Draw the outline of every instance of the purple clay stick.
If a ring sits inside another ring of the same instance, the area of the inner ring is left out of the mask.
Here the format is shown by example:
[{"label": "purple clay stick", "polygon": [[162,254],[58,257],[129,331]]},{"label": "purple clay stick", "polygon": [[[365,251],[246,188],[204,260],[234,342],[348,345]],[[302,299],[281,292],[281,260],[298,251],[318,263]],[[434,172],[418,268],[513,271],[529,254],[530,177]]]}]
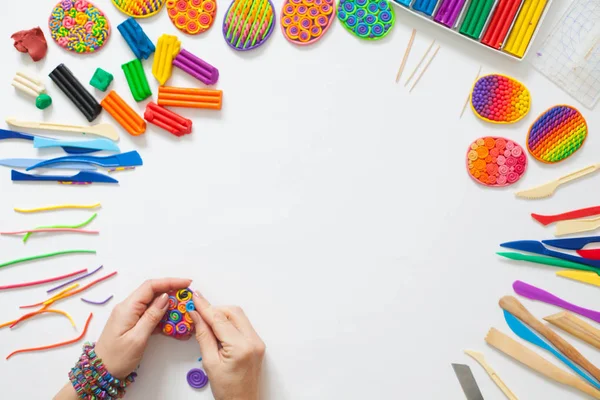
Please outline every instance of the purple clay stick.
[{"label": "purple clay stick", "polygon": [[446,22],[447,22],[447,26],[451,28],[455,23],[459,16],[461,12],[466,0],[457,0],[455,4],[454,3],[454,8],[451,12],[449,17]]},{"label": "purple clay stick", "polygon": [[71,284],[72,283],[90,276],[97,272],[98,271],[104,267],[102,265],[95,270],[89,273],[73,279],[49,290],[47,290],[47,293],[51,293],[55,291]]},{"label": "purple clay stick", "polygon": [[219,77],[219,73],[217,69],[191,53],[184,49],[182,49],[173,62],[173,65],[179,68],[207,85],[211,85],[216,83]]},{"label": "purple clay stick", "polygon": [[104,305],[114,297],[114,295],[110,295],[106,300],[102,301],[93,301],[82,298],[80,299],[84,302],[89,304],[98,305]]},{"label": "purple clay stick", "polygon": [[444,0],[437,12],[435,18],[433,19],[437,22],[441,23],[445,23],[446,18],[449,12],[452,8],[452,6],[455,0]]}]

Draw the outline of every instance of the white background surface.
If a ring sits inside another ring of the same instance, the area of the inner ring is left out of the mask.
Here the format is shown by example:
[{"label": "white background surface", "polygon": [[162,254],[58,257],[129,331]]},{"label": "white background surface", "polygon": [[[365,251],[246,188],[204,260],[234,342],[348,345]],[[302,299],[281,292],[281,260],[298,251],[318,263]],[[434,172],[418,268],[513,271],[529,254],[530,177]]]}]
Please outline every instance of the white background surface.
[{"label": "white background surface", "polygon": [[[77,223],[88,218],[90,212],[74,211],[19,216],[11,208],[54,204],[102,202],[103,207],[91,227],[102,231],[99,237],[64,235],[32,238],[25,246],[16,238],[0,238],[0,261],[74,247],[98,250],[97,256],[71,256],[1,269],[2,285],[38,279],[104,264],[104,274],[118,269],[118,276],[87,292],[85,298],[97,300],[116,295],[107,306],[95,307],[72,298],[59,306],[73,315],[81,330],[88,313],[95,313],[86,340],[96,340],[112,307],[148,277],[185,276],[215,304],[239,304],[244,308],[268,346],[264,370],[264,399],[464,399],[450,363],[470,364],[486,400],[504,398],[480,367],[461,352],[468,348],[481,351],[516,395],[524,399],[578,399],[580,394],[547,381],[487,346],[482,339],[492,325],[512,336],[497,304],[499,297],[513,293],[511,283],[519,278],[582,306],[597,307],[598,289],[555,277],[552,269],[500,260],[494,253],[502,241],[550,238],[552,228],[545,229],[530,218],[529,212],[552,213],[599,204],[597,176],[562,189],[551,199],[530,202],[516,199],[513,193],[598,161],[600,112],[580,108],[588,122],[590,135],[582,150],[558,166],[545,166],[530,158],[529,169],[520,183],[503,191],[475,185],[465,170],[465,151],[472,140],[485,135],[502,135],[524,145],[527,129],[539,113],[556,104],[580,105],[525,63],[516,63],[451,35],[397,9],[394,31],[381,42],[359,41],[336,22],[320,43],[303,49],[286,42],[278,25],[268,43],[248,54],[231,50],[222,39],[221,22],[229,4],[220,0],[216,25],[206,34],[189,38],[175,29],[165,12],[140,23],[154,42],[161,33],[178,34],[186,48],[216,66],[222,74],[217,86],[225,92],[222,112],[178,110],[194,120],[194,134],[178,139],[149,125],[146,135],[135,139],[122,130],[121,150],[139,150],[146,165],[133,172],[116,174],[120,186],[96,185],[88,187],[11,183],[9,169],[0,170],[0,224],[2,231],[58,223]],[[4,116],[80,124],[87,122],[46,76],[62,61],[86,84],[97,66],[115,74],[114,88],[130,105],[134,103],[119,65],[134,58],[115,26],[125,19],[107,0],[96,3],[109,17],[115,31],[106,48],[94,56],[72,55],[50,42],[48,57],[36,65],[14,50],[9,35],[41,24],[51,42],[46,24],[53,2],[31,0],[26,14],[3,13],[0,17],[3,61],[0,67],[3,94],[0,105]],[[199,366],[197,344],[155,337],[150,345],[129,399],[212,398],[209,389],[195,393],[184,380],[188,369]],[[486,73],[507,73],[527,84],[533,99],[531,114],[514,126],[492,126],[476,119],[469,109],[459,121],[460,110],[480,64]],[[0,363],[3,398],[47,399],[62,386],[80,351],[80,344],[49,352],[25,354]],[[0,356],[19,348],[62,341],[78,335],[63,317],[48,315],[11,330],[0,330]],[[393,80],[413,26],[419,30],[406,72],[410,72],[434,36],[443,47],[425,76],[412,94]],[[14,93],[10,77],[23,67],[44,77],[55,104],[46,112],[37,111],[29,99]],[[45,299],[44,287],[0,292],[1,320],[19,317],[18,305]],[[27,141],[0,142],[0,158],[39,156]],[[570,2],[555,2],[536,41],[538,46]],[[540,319],[559,309],[523,299],[523,303]],[[175,86],[200,86],[179,70],[168,84]],[[569,338],[591,361],[600,362],[599,353],[573,338]],[[150,62],[143,63],[155,94]],[[105,112],[97,122],[114,122]],[[39,154],[46,157],[63,155],[56,151]],[[278,15],[282,2],[274,2]]]}]

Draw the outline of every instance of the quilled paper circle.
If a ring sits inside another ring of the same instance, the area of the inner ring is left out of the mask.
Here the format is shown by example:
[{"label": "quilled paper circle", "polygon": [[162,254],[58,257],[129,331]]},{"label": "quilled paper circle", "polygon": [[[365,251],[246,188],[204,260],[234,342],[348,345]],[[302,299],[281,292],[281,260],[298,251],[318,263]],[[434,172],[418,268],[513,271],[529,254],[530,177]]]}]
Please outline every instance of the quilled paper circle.
[{"label": "quilled paper circle", "polygon": [[53,40],[62,47],[70,51],[81,54],[96,52],[106,44],[111,32],[110,24],[104,13],[93,4],[86,0],[61,0],[54,8],[49,19],[49,27]]},{"label": "quilled paper circle", "polygon": [[510,77],[498,74],[490,74],[482,77],[474,84],[471,95],[471,106],[477,116],[485,121],[494,123],[503,124],[514,123],[522,119],[529,112],[531,100],[529,91],[522,83]]},{"label": "quilled paper circle", "polygon": [[176,27],[183,32],[189,34],[194,35],[202,33],[208,30],[212,25],[216,16],[217,6],[216,0],[168,0],[166,4],[167,12],[171,20]]},{"label": "quilled paper circle", "polygon": [[472,178],[479,183],[486,186],[501,187],[510,185],[518,181],[526,171],[527,167],[527,157],[522,147],[513,141],[505,138],[488,136],[480,138],[473,142],[468,148],[466,159],[467,171]]},{"label": "quilled paper circle", "polygon": [[112,0],[113,5],[122,12],[127,15],[136,18],[145,18],[150,17],[158,13],[162,8],[167,0]]},{"label": "quilled paper circle", "polygon": [[580,112],[576,109],[567,105],[558,105],[549,109],[539,116],[535,122],[530,127],[527,139],[527,147],[530,154],[536,159],[545,163],[554,163],[559,162],[573,155],[583,144],[587,136],[587,125],[586,121]]},{"label": "quilled paper circle", "polygon": [[227,11],[223,23],[223,34],[225,39],[229,46],[237,50],[244,51],[253,49],[263,44],[270,36],[276,22],[275,14],[273,5],[270,0],[234,0]]},{"label": "quilled paper circle", "polygon": [[345,28],[359,38],[370,40],[377,40],[382,38],[388,34],[393,26],[395,21],[394,11],[387,0],[340,0],[337,9],[337,17]]},{"label": "quilled paper circle", "polygon": [[163,317],[159,326],[164,335],[173,337],[179,339],[190,337],[194,329],[194,324],[188,312],[194,310],[192,296],[192,292],[188,289],[181,289],[183,290],[169,292],[168,306],[168,310]]},{"label": "quilled paper circle", "polygon": [[[282,10],[281,17],[281,27],[285,38],[292,43],[300,45],[308,45],[314,43],[323,37],[331,25],[335,16],[335,5],[334,0],[322,0],[320,6],[315,5],[314,0],[303,0],[299,3],[291,0],[285,0]],[[292,20],[294,16],[299,17],[297,23]],[[297,27],[298,34],[294,28],[290,29],[291,26]]]},{"label": "quilled paper circle", "polygon": [[204,372],[200,369],[195,368],[191,370],[187,373],[187,381],[190,386],[194,388],[199,389],[205,387],[208,383],[208,378]]}]

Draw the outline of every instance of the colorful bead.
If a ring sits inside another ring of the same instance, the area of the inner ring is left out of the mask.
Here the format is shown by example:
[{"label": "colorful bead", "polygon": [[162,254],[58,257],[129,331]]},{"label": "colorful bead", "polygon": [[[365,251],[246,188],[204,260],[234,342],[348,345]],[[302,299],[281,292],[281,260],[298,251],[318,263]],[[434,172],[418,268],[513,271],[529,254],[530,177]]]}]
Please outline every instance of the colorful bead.
[{"label": "colorful bead", "polygon": [[340,0],[338,4],[338,18],[344,27],[357,37],[369,40],[377,40],[382,38],[390,32],[395,21],[394,12],[387,1],[375,0]]},{"label": "colorful bead", "polygon": [[504,75],[492,74],[480,78],[474,85],[471,96],[471,105],[476,115],[486,121],[494,123],[513,123],[518,121],[524,117],[529,111],[530,107],[530,95],[528,89],[520,82]]},{"label": "colorful bead", "polygon": [[479,183],[488,186],[506,186],[516,182],[525,173],[527,165],[527,160],[521,146],[510,140],[497,137],[485,137],[476,140],[468,147],[466,160],[467,168],[470,176]]},{"label": "colorful bead", "polygon": [[192,293],[190,289],[183,289],[178,291],[173,291],[169,293],[169,303],[168,310],[163,317],[159,325],[161,330],[164,335],[174,337],[179,339],[191,336],[194,329],[194,324],[189,312],[195,309],[193,304]]},{"label": "colorful bead", "polygon": [[530,127],[527,139],[527,148],[530,154],[538,160],[547,163],[552,163],[559,162],[573,155],[583,144],[587,136],[587,124],[581,113],[573,107],[565,105],[560,105],[551,108],[539,116],[535,122]]}]

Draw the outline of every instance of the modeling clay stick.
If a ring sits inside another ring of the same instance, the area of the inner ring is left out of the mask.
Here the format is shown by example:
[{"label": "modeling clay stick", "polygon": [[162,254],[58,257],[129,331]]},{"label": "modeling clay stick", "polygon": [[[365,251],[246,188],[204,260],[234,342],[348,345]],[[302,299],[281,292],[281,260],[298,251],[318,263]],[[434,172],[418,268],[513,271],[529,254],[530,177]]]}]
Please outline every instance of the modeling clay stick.
[{"label": "modeling clay stick", "polygon": [[37,78],[27,74],[23,72],[17,72],[12,82],[12,86],[26,94],[27,94],[35,98],[46,91],[44,84]]},{"label": "modeling clay stick", "polygon": [[96,254],[96,250],[66,250],[68,251],[63,251],[45,254],[14,260],[0,264],[0,268],[24,262],[42,259],[56,256],[68,254],[85,253],[89,253]]},{"label": "modeling clay stick", "polygon": [[[69,281],[52,288],[48,290],[47,291],[48,294],[60,289],[64,288],[66,286],[70,285],[79,280],[84,279],[94,274],[104,267],[102,265],[93,271],[84,275],[77,277]],[[58,294],[54,296],[57,296],[61,295],[65,292],[61,292]]]},{"label": "modeling clay stick", "polygon": [[493,39],[498,36],[499,31],[504,20],[508,14],[514,0],[500,0],[498,5],[482,38],[481,42],[495,48],[496,41]]},{"label": "modeling clay stick", "polygon": [[101,207],[101,203],[94,203],[96,204],[85,205],[73,204],[69,204],[48,206],[30,209],[14,208],[14,212],[25,213],[33,213],[49,211],[69,209],[92,209]]},{"label": "modeling clay stick", "polygon": [[61,310],[55,310],[49,309],[43,308],[45,309],[38,310],[24,315],[18,319],[13,323],[10,326],[11,329],[15,327],[18,324],[23,321],[44,313],[54,313],[58,314],[63,315],[68,319],[73,327],[76,328],[75,322],[69,314]]},{"label": "modeling clay stick", "polygon": [[102,110],[102,108],[96,100],[81,84],[71,72],[64,64],[61,64],[48,75],[54,82],[76,106],[84,115],[89,122],[91,122],[98,117]]},{"label": "modeling clay stick", "polygon": [[172,71],[173,61],[180,51],[181,43],[176,36],[164,34],[159,38],[157,45],[152,70],[153,75],[161,85],[164,85],[171,75]]},{"label": "modeling clay stick", "polygon": [[182,88],[159,86],[158,103],[161,106],[183,107],[192,108],[199,108],[220,110],[222,105],[222,91],[209,89],[200,89]]},{"label": "modeling clay stick", "polygon": [[151,54],[155,51],[155,46],[145,33],[141,27],[134,18],[130,17],[122,23],[118,25],[118,29],[121,34],[135,55],[139,59],[148,59]]},{"label": "modeling clay stick", "polygon": [[75,276],[81,274],[85,273],[89,270],[85,269],[77,271],[67,274],[55,277],[37,281],[15,284],[10,285],[0,286],[0,290],[4,290],[20,288],[40,285],[53,282]]},{"label": "modeling clay stick", "polygon": [[186,50],[182,49],[173,62],[173,65],[181,69],[205,84],[210,85],[214,84],[218,81],[219,75],[219,71],[214,67],[204,61]]},{"label": "modeling clay stick", "polygon": [[525,0],[519,12],[516,20],[513,26],[507,41],[504,49],[508,52],[511,52],[514,46],[519,33],[524,26],[526,30],[526,21],[527,15],[532,4],[535,0]]},{"label": "modeling clay stick", "polygon": [[535,13],[541,0],[532,0],[526,14],[525,15],[523,23],[520,28],[510,52],[516,55],[519,49],[528,29],[532,22]]},{"label": "modeling clay stick", "polygon": [[121,66],[126,77],[129,87],[134,98],[138,102],[146,99],[152,95],[144,70],[141,62],[139,59],[135,59]]},{"label": "modeling clay stick", "polygon": [[460,0],[456,2],[454,7],[449,16],[446,20],[446,26],[452,28],[456,22],[465,4],[466,0]]},{"label": "modeling clay stick", "polygon": [[488,20],[493,7],[495,3],[495,0],[487,0],[484,5],[481,15],[476,25],[474,33],[474,37],[478,39],[480,38],[483,30]]},{"label": "modeling clay stick", "polygon": [[510,9],[505,18],[502,22],[502,24],[498,31],[497,36],[494,37],[492,43],[497,45],[497,49],[501,48],[508,34],[510,28],[515,18],[522,3],[522,0],[514,0]]},{"label": "modeling clay stick", "polygon": [[110,295],[107,299],[100,301],[92,301],[87,299],[81,298],[82,301],[89,304],[98,305],[104,305],[114,297],[114,295]]},{"label": "modeling clay stick", "polygon": [[176,136],[182,136],[191,133],[192,125],[192,121],[181,116],[150,101],[147,106],[144,116],[145,120],[171,133]]},{"label": "modeling clay stick", "polygon": [[468,31],[468,27],[473,19],[473,17],[478,6],[483,0],[472,0],[470,3],[463,21],[460,28],[460,33],[464,34]]},{"label": "modeling clay stick", "polygon": [[124,101],[115,91],[111,91],[101,102],[102,107],[132,136],[138,136],[142,134],[146,131],[146,122],[128,105]]},{"label": "modeling clay stick", "polygon": [[540,0],[533,14],[532,20],[530,22],[527,27],[527,29],[522,39],[519,47],[516,54],[520,57],[524,55],[527,48],[536,29],[545,8],[547,0]]}]

